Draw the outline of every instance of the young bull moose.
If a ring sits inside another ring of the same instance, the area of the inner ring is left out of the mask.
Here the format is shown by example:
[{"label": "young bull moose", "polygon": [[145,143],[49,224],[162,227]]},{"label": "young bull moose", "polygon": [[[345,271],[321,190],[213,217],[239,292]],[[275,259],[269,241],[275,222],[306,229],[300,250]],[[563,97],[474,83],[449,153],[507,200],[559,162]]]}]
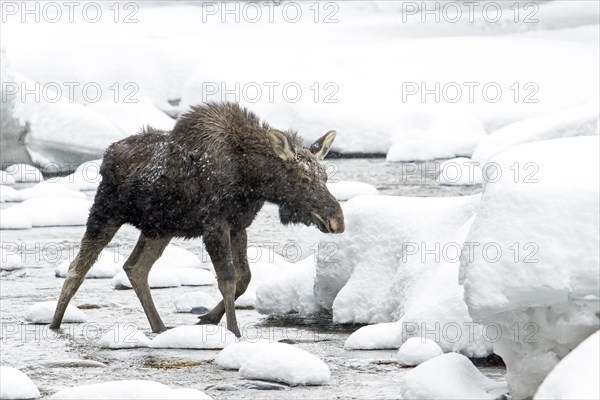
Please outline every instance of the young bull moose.
[{"label": "young bull moose", "polygon": [[212,104],[196,107],[181,117],[170,134],[147,127],[143,132],[112,144],[105,153],[101,169],[102,181],[98,188],[78,254],[70,266],[51,325],[51,329],[58,329],[68,305],[103,248],[108,244],[122,224],[132,224],[141,231],[138,242],[123,267],[142,305],[153,331],[158,333],[166,330],[153,302],[148,283],[148,272],[173,237],[194,238],[202,236],[214,266],[223,300],[200,320],[200,324],[217,324],[226,313],[227,328],[240,337],[233,302],[246,291],[251,277],[247,256],[247,230],[266,200],[279,205],[280,220],[284,224],[294,223],[313,224],[325,233],[340,233],[344,231],[344,219],[341,207],[326,187],[326,173],[318,161],[326,155],[336,135],[334,131],[328,132],[308,149],[304,149],[298,136],[273,129],[252,113],[232,103]]}]

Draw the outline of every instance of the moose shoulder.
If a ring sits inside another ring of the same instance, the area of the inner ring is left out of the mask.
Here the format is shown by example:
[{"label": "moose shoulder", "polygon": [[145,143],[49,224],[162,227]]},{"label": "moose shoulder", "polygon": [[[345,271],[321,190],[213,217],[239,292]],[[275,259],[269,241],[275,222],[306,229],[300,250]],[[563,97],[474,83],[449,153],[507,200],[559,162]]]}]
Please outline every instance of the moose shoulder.
[{"label": "moose shoulder", "polygon": [[160,332],[166,329],[154,305],[147,280],[150,269],[173,237],[193,238],[202,236],[214,266],[223,300],[212,310],[201,318],[200,323],[217,324],[226,313],[227,327],[239,337],[234,307],[235,299],[245,292],[250,280],[250,271],[246,255],[247,241],[246,230],[266,200],[279,205],[280,222],[314,225],[327,234],[344,232],[344,219],[341,207],[326,187],[326,171],[318,162],[327,154],[336,135],[334,131],[328,132],[308,149],[303,148],[299,136],[273,129],[252,113],[236,104],[228,103],[211,103],[204,106],[195,107],[181,117],[171,133],[150,128],[113,144],[106,150],[101,169],[102,181],[96,194],[79,252],[70,266],[51,325],[54,330],[59,328],[67,306],[101,251],[110,241],[121,225],[132,224],[141,231],[139,241],[123,266],[142,305],[154,332]]}]

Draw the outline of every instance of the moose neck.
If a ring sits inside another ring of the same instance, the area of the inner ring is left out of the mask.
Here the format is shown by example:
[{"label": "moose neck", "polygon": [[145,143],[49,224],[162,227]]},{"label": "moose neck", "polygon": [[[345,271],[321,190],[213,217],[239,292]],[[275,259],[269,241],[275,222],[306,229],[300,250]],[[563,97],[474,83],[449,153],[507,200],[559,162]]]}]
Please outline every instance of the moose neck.
[{"label": "moose neck", "polygon": [[262,199],[275,204],[280,205],[284,203],[290,189],[289,185],[286,184],[287,181],[284,167],[278,159],[266,158],[261,157],[261,160],[253,164],[253,167],[246,171],[248,175],[248,180],[253,185],[252,190],[256,192]]}]

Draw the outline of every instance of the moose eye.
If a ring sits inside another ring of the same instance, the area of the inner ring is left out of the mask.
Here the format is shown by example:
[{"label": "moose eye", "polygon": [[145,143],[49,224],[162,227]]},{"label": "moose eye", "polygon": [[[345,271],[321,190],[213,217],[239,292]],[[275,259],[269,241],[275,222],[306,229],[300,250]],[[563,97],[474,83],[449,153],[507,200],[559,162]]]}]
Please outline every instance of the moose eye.
[{"label": "moose eye", "polygon": [[307,177],[305,176],[301,178],[301,181],[303,185],[309,185],[310,183],[310,179]]}]

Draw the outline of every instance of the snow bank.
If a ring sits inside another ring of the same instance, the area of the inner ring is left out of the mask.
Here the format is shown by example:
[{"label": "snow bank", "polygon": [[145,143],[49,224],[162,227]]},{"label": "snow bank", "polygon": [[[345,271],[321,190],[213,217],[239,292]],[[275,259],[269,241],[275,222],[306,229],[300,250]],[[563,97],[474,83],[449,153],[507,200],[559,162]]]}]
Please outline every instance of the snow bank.
[{"label": "snow bank", "polygon": [[242,341],[229,345],[219,352],[215,361],[220,367],[228,369],[239,370],[241,367],[247,360],[255,355],[270,349],[273,350],[280,349],[284,351],[291,346],[286,343],[272,342],[266,339],[262,339],[255,341]]},{"label": "snow bank", "polygon": [[331,376],[329,368],[325,363],[315,356],[305,351],[294,346],[281,343],[275,344],[273,343],[256,352],[243,362],[239,370],[239,375],[244,378],[265,380],[269,381],[282,382],[292,386],[301,385],[321,385],[329,383]]},{"label": "snow bank", "polygon": [[59,184],[44,181],[38,183],[32,187],[20,190],[15,190],[9,187],[3,187],[0,196],[0,202],[21,202],[29,199],[41,197],[69,197],[82,199],[86,199],[86,195],[78,191],[70,190]]},{"label": "snow bank", "polygon": [[230,331],[220,326],[214,325],[195,325],[191,326],[182,326],[167,330],[154,338],[150,343],[150,347],[155,348],[169,348],[192,349],[223,349],[224,347],[236,342],[236,336]]},{"label": "snow bank", "polygon": [[195,308],[205,308],[209,311],[217,305],[217,301],[210,295],[206,293],[198,291],[194,292],[186,293],[177,297],[174,302],[175,306],[176,312],[181,313],[187,313],[191,312]]},{"label": "snow bank", "polygon": [[88,108],[104,116],[116,126],[124,136],[132,135],[140,132],[143,127],[150,126],[156,129],[167,131],[171,130],[175,124],[175,120],[154,106],[152,102],[145,99],[141,99],[136,103],[119,103],[112,101],[100,101],[96,103],[89,104]]},{"label": "snow bank", "polygon": [[2,382],[0,386],[0,399],[12,400],[21,399],[33,399],[41,397],[39,391],[34,382],[24,373],[15,368],[8,366],[0,366],[0,375]]},{"label": "snow bank", "polygon": [[453,353],[449,353],[434,358],[418,366],[409,372],[403,377],[400,392],[402,398],[413,399],[495,399],[507,391],[504,384],[493,381],[485,376],[473,365],[469,359],[462,355]]},{"label": "snow bank", "polygon": [[591,103],[586,105],[527,119],[510,124],[495,131],[480,141],[472,156],[473,160],[483,164],[490,160],[493,156],[515,145],[532,142],[566,137],[581,136],[594,136],[599,134],[599,118],[598,103]]},{"label": "snow bank", "polygon": [[483,174],[482,169],[479,163],[475,162],[468,158],[462,157],[444,161],[440,166],[440,171],[438,175],[438,182],[442,185],[472,185],[481,184],[483,179]]},{"label": "snow bank", "polygon": [[[103,250],[98,259],[86,275],[86,278],[93,278],[97,279],[108,278],[112,278],[119,272],[120,268],[123,263],[125,258],[120,253],[109,250]],[[64,260],[55,270],[55,277],[66,278],[70,264],[72,260]]]},{"label": "snow bank", "polygon": [[[496,183],[486,182],[480,207],[467,238],[467,242],[493,246],[493,251],[482,251],[483,247],[475,247],[461,256],[461,280],[464,286],[465,299],[474,320],[492,327],[489,335],[494,338],[494,352],[502,357],[507,366],[507,379],[511,394],[516,398],[532,396],[543,379],[564,356],[585,338],[598,329],[598,293],[600,289],[599,253],[598,242],[600,227],[598,212],[599,192],[599,137],[578,137],[544,141],[516,146],[497,155],[491,161],[497,163],[503,174]],[[517,180],[510,169],[518,163],[521,173]]]},{"label": "snow bank", "polygon": [[0,184],[5,185],[12,185],[16,182],[14,176],[5,172],[5,171],[0,170]]},{"label": "snow bank", "polygon": [[[57,305],[57,301],[47,301],[45,302],[37,303],[28,308],[25,314],[25,321],[34,324],[45,324],[51,322]],[[63,322],[68,323],[79,323],[86,322],[87,318],[84,312],[73,305],[69,305],[67,308],[63,318]]]},{"label": "snow bank", "polygon": [[442,350],[437,343],[429,339],[422,337],[412,337],[407,340],[400,348],[397,354],[397,361],[402,366],[416,366],[443,354]]},{"label": "snow bank", "polygon": [[[181,286],[181,283],[175,275],[169,272],[158,269],[152,269],[149,274],[148,279],[149,288],[164,288],[177,287]],[[119,289],[132,289],[131,283],[125,271],[121,271],[113,277],[111,282],[114,288]]]},{"label": "snow bank", "polygon": [[600,399],[600,330],[586,339],[567,355],[563,358],[543,381],[534,397],[535,400],[548,399]]},{"label": "snow bank", "polygon": [[193,400],[209,400],[212,398],[200,391],[190,388],[172,389],[161,383],[152,381],[136,380],[122,380],[120,381],[111,381],[100,383],[77,386],[64,389],[54,394],[50,398],[56,400],[105,399],[123,399],[166,400],[170,399]]},{"label": "snow bank", "polygon": [[100,174],[100,168],[102,160],[100,159],[86,162],[78,166],[72,174],[57,178],[51,178],[47,181],[57,183],[68,189],[83,191],[89,191],[96,190],[102,178]]},{"label": "snow bank", "polygon": [[39,182],[43,181],[43,176],[40,170],[32,165],[24,164],[13,164],[5,168],[5,173],[13,178],[15,182],[26,182],[30,183]]},{"label": "snow bank", "polygon": [[150,343],[150,340],[144,333],[137,329],[135,325],[131,324],[120,325],[102,335],[98,342],[99,348],[118,349],[145,347],[149,347]]},{"label": "snow bank", "polygon": [[279,272],[280,273],[263,282],[256,291],[256,307],[259,312],[263,314],[285,315],[291,312],[298,312],[304,315],[312,314],[317,312],[322,309],[317,302],[314,293],[315,263],[313,257],[309,257],[294,264],[290,264],[288,268]]},{"label": "snow bank", "polygon": [[0,225],[0,229],[14,229],[30,227],[59,226],[74,226],[86,224],[89,212],[92,202],[84,199],[65,197],[39,197],[24,201],[1,211]]},{"label": "snow bank", "polygon": [[328,182],[327,187],[331,194],[339,201],[346,201],[356,196],[361,195],[377,195],[378,191],[375,187],[369,184],[361,182],[351,181],[339,181],[335,182]]},{"label": "snow bank", "polygon": [[4,248],[0,248],[0,270],[5,270],[9,271],[23,268],[23,263],[21,257],[17,254],[11,252],[7,252]]}]

